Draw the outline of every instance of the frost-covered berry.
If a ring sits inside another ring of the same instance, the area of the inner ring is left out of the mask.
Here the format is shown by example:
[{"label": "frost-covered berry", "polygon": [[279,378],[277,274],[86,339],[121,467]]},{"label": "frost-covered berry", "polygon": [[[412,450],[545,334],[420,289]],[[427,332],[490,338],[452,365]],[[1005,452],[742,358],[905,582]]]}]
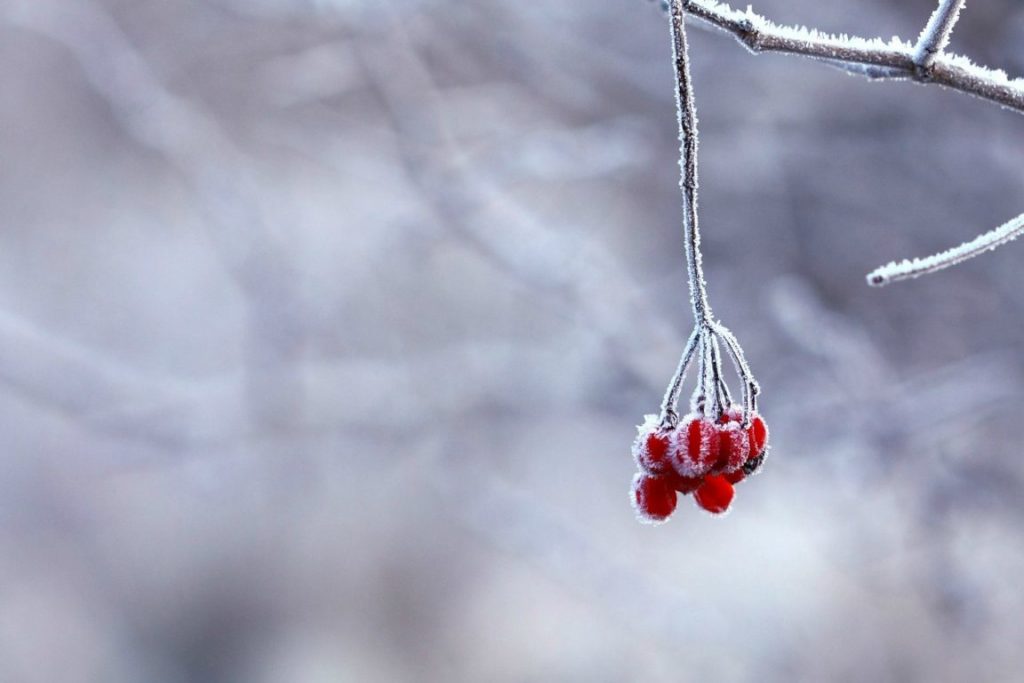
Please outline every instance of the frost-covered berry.
[{"label": "frost-covered berry", "polygon": [[719,418],[718,423],[721,424],[726,424],[730,422],[742,422],[743,416],[743,407],[737,404],[733,404],[723,411]]},{"label": "frost-covered berry", "polygon": [[673,472],[666,476],[671,484],[679,493],[686,494],[691,493],[697,489],[703,481],[703,477],[685,477]]},{"label": "frost-covered berry", "polygon": [[708,475],[694,494],[695,499],[698,505],[710,513],[717,514],[725,512],[729,507],[734,495],[734,489],[731,483],[724,477],[720,475]]},{"label": "frost-covered berry", "polygon": [[665,521],[676,508],[677,500],[677,492],[670,483],[668,478],[653,476],[638,472],[634,477],[631,494],[631,498],[638,517],[641,521],[654,524]]},{"label": "frost-covered berry", "polygon": [[749,457],[753,458],[763,454],[768,438],[768,432],[766,424],[760,415],[754,413],[751,424],[747,431],[749,442]]},{"label": "frost-covered berry", "polygon": [[727,472],[722,474],[723,478],[731,484],[735,485],[744,480],[747,476],[746,465],[743,467],[732,472]]},{"label": "frost-covered berry", "polygon": [[678,474],[685,477],[698,477],[708,472],[715,464],[719,456],[719,437],[718,430],[714,422],[707,418],[695,414],[689,416],[677,433],[676,448],[671,451],[672,462]]},{"label": "frost-covered berry", "polygon": [[740,423],[731,421],[718,427],[719,445],[719,456],[715,466],[716,470],[722,472],[732,472],[740,469],[749,457],[750,447],[748,432],[741,427]]},{"label": "frost-covered berry", "polygon": [[633,452],[634,458],[638,465],[644,472],[654,475],[664,475],[673,472],[673,468],[670,458],[670,450],[672,446],[672,431],[664,429],[658,426],[646,424],[640,427],[640,432],[633,446]]}]

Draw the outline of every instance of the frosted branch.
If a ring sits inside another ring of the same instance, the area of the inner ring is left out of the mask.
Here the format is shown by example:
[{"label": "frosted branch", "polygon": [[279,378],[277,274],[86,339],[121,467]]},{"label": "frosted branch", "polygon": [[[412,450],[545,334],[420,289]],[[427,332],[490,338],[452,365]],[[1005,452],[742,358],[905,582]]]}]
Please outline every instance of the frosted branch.
[{"label": "frosted branch", "polygon": [[[833,35],[802,27],[780,26],[753,12],[750,7],[741,12],[715,0],[672,0],[671,7],[674,16],[678,8],[709,24],[732,34],[753,53],[778,52],[810,57],[847,72],[874,80],[912,80],[922,83],[934,83],[997,103],[1009,109],[1024,113],[1024,78],[1010,79],[1003,71],[973,64],[969,58],[944,52],[966,0],[940,0],[914,46],[895,37],[888,42],[845,35]],[[960,246],[929,257],[891,263],[875,270],[867,276],[869,284],[876,286],[933,272],[961,262],[1014,239],[1024,230],[1023,215]],[[661,9],[670,9],[670,3],[662,0]]]},{"label": "frosted branch", "polygon": [[937,56],[942,53],[948,44],[954,27],[958,19],[965,0],[940,0],[939,4],[920,36],[914,54],[914,61],[920,69],[929,69]]},{"label": "frosted branch", "polygon": [[898,262],[892,262],[873,271],[867,275],[868,284],[875,286],[883,286],[890,283],[938,271],[974,257],[986,251],[994,249],[1020,236],[1024,231],[1024,215],[1021,215],[996,228],[981,235],[970,241],[956,247],[931,256]]},{"label": "frosted branch", "polygon": [[[943,1],[932,17],[916,46],[895,37],[887,42],[878,38],[870,39],[846,35],[833,35],[802,27],[778,25],[748,9],[744,11],[733,10],[729,5],[711,0],[683,0],[683,9],[689,14],[711,25],[730,33],[753,53],[776,52],[798,55],[820,60],[848,71],[875,80],[912,80],[924,83],[934,83],[997,103],[1007,108],[1024,113],[1024,79],[1011,79],[1002,71],[976,65],[963,56],[941,52],[963,4],[962,0]],[[936,50],[924,69],[920,68],[916,55],[919,48]]]}]

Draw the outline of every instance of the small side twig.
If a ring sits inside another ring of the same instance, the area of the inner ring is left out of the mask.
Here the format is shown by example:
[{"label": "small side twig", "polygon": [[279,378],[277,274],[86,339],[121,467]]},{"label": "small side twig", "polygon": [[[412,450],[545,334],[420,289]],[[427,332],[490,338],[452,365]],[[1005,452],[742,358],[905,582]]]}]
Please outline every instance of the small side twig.
[{"label": "small side twig", "polygon": [[972,240],[961,245],[928,257],[892,262],[873,271],[866,276],[868,284],[874,286],[882,286],[898,281],[913,278],[955,265],[987,251],[992,250],[1019,237],[1024,231],[1024,215],[1021,215],[996,228],[981,235]]},{"label": "small side twig", "polygon": [[[931,16],[920,36],[914,52],[914,60],[919,72],[929,70],[937,56],[943,52],[948,44],[954,27],[958,19],[965,0],[940,0],[938,7]],[[927,77],[926,73],[921,76]]]}]

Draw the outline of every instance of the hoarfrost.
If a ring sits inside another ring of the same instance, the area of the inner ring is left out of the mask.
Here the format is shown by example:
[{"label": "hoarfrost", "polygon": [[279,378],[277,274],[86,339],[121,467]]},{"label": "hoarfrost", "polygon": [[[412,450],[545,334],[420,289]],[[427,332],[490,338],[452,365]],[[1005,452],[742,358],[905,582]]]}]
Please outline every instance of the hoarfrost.
[{"label": "hoarfrost", "polygon": [[866,276],[868,284],[874,286],[883,286],[889,283],[916,277],[952,266],[996,248],[1019,237],[1024,230],[1024,213],[1004,224],[954,248],[924,258],[907,259],[897,262],[892,262],[873,271]]}]

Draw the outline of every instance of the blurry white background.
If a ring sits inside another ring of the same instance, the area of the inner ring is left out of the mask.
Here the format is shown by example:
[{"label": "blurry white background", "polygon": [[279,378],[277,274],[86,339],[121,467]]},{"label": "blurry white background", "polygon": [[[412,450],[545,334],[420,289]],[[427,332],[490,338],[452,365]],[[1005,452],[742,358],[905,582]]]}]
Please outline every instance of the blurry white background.
[{"label": "blurry white background", "polygon": [[[79,681],[170,683],[312,683],[346,681],[944,681],[1020,679],[1024,633],[1024,459],[1021,454],[1024,245],[1015,244],[935,276],[875,291],[862,276],[880,263],[955,245],[1024,211],[1024,117],[962,95],[904,83],[873,84],[791,56],[751,56],[725,34],[690,31],[701,132],[701,206],[711,304],[741,340],[760,382],[774,449],[762,474],[740,486],[731,514],[715,520],[686,500],[666,527],[638,526],[627,503],[634,424],[657,407],[689,329],[680,225],[676,132],[667,19],[642,0],[592,0],[588,3],[304,0],[0,0],[0,680],[16,683]],[[755,8],[774,19],[837,32],[915,38],[933,1],[765,0]],[[1024,7],[1011,0],[969,4],[951,48],[1014,74],[1024,74]]]}]

